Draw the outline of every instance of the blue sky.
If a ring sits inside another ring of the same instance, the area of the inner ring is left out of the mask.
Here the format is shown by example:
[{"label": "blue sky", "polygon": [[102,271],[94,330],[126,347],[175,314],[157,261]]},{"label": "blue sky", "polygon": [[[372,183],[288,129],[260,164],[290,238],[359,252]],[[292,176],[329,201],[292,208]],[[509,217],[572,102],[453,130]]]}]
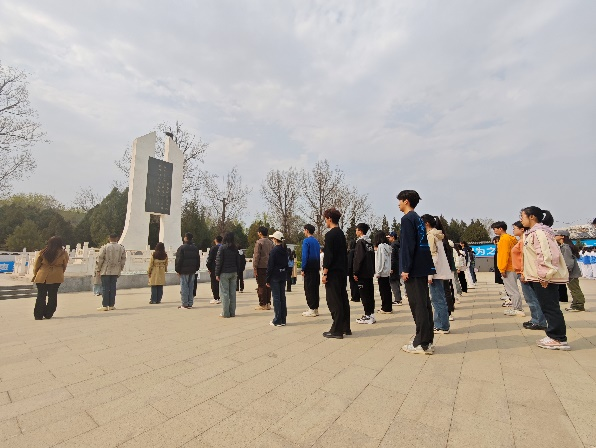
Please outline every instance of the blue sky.
[{"label": "blue sky", "polygon": [[0,55],[2,63],[30,71],[30,98],[52,143],[35,147],[38,168],[33,176],[15,186],[15,191],[47,192],[68,204],[80,187],[91,187],[103,194],[120,175],[113,163],[136,137],[151,131],[157,123],[179,121],[211,145],[205,159],[206,170],[222,174],[237,165],[253,190],[245,221],[267,208],[257,192],[266,172],[271,168],[308,167],[324,157],[344,171],[350,183],[369,196],[376,215],[399,216],[394,195],[403,188],[416,188],[422,196],[420,211],[464,218],[485,217],[513,222],[522,206],[535,205],[550,209],[559,223],[581,223],[596,216],[592,170],[596,165],[596,51],[596,2],[588,1],[434,1],[249,1],[189,1],[173,2],[137,1],[65,2],[0,0]]}]

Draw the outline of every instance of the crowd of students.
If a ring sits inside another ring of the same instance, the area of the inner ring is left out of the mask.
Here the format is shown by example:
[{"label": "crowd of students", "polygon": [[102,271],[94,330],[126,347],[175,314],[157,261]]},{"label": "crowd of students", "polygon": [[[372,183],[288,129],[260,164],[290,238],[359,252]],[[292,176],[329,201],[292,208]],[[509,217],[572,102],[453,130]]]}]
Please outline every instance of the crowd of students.
[{"label": "crowd of students", "polygon": [[[389,314],[407,298],[416,328],[414,338],[402,347],[405,352],[430,355],[434,353],[434,334],[449,334],[455,308],[462,295],[476,284],[473,252],[467,244],[448,241],[439,219],[431,214],[418,215],[415,210],[421,199],[415,190],[403,190],[397,196],[398,206],[403,215],[401,219],[401,234],[376,232],[373,242],[368,235],[371,228],[364,222],[356,225],[356,241],[348,249],[345,234],[338,225],[341,214],[335,207],[324,211],[326,231],[323,249],[314,236],[314,225],[305,224],[302,248],[302,273],[308,310],[301,314],[305,317],[319,317],[321,281],[333,322],[323,337],[341,339],[352,334],[348,293],[349,283],[351,301],[362,303],[363,315],[354,321],[358,324],[376,324],[376,314]],[[523,299],[530,309],[531,319],[522,325],[527,329],[545,331],[546,336],[536,342],[540,348],[568,350],[565,319],[559,305],[562,288],[568,289],[573,299],[565,311],[580,312],[585,310],[585,298],[580,288],[579,276],[593,276],[592,249],[578,250],[571,242],[568,231],[552,231],[553,218],[549,211],[533,206],[521,209],[519,221],[513,223],[513,236],[507,233],[507,224],[501,220],[492,224],[496,243],[496,277],[505,287],[504,315],[524,317]],[[295,253],[285,247],[283,234],[279,230],[268,236],[268,228],[260,227],[254,249],[253,266],[259,303],[255,310],[275,312],[270,325],[280,327],[286,326],[287,313],[286,294],[296,277]],[[236,312],[236,291],[244,291],[243,274],[247,260],[235,244],[233,232],[215,238],[206,263],[210,274],[213,297],[209,303],[222,305],[221,318],[232,318]],[[34,279],[39,292],[34,311],[35,319],[50,319],[57,307],[57,290],[68,263],[68,256],[59,237],[53,237],[35,260]],[[101,282],[102,305],[98,311],[115,310],[116,281],[125,265],[126,253],[115,235],[110,235],[110,242],[101,248],[97,259],[96,276]],[[192,309],[196,294],[197,273],[200,267],[199,249],[193,244],[193,234],[187,233],[176,253],[175,269],[180,278],[181,309]],[[151,290],[150,304],[161,304],[169,258],[162,243],[158,243],[152,255],[147,273]],[[376,277],[382,305],[376,310],[374,287]]]}]

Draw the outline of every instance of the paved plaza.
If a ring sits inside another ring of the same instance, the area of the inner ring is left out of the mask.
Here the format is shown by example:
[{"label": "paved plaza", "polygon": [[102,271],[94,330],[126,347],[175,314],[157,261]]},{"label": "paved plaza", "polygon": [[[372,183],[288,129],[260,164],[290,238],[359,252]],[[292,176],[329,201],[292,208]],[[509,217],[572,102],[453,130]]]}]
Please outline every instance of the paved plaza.
[{"label": "paved plaza", "polygon": [[[406,354],[399,349],[415,332],[409,306],[397,307],[393,315],[377,315],[377,325],[352,325],[353,336],[338,340],[321,337],[331,324],[323,293],[320,318],[304,318],[299,314],[306,309],[301,280],[288,295],[288,326],[279,328],[268,325],[273,312],[253,310],[257,302],[254,279],[246,282],[247,292],[238,295],[237,318],[219,319],[220,306],[208,304],[209,284],[200,284],[194,310],[179,310],[178,287],[166,287],[162,305],[148,305],[149,288],[120,291],[114,312],[97,312],[100,301],[90,293],[61,294],[55,317],[48,321],[33,321],[33,299],[0,300],[0,446],[5,447],[263,447],[566,447],[596,447],[596,281],[581,280],[590,312],[566,314],[571,352],[540,350],[534,342],[545,333],[522,329],[523,318],[504,316],[497,286],[492,283],[492,274],[480,274],[478,288],[465,296],[455,315],[451,335],[437,335],[435,356]],[[352,303],[352,321],[362,313],[361,305]]]}]

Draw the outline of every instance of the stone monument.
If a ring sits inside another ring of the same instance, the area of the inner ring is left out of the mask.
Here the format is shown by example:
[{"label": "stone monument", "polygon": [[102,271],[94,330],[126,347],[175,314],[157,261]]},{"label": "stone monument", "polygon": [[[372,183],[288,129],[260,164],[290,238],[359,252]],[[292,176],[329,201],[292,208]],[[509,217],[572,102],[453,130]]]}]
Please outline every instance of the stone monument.
[{"label": "stone monument", "polygon": [[120,243],[128,250],[146,250],[148,243],[150,214],[160,215],[160,229],[159,240],[164,243],[166,250],[175,250],[181,243],[181,220],[183,171],[184,155],[170,136],[166,136],[164,160],[155,158],[156,133],[152,132],[134,140],[129,178],[128,206],[125,224]]}]

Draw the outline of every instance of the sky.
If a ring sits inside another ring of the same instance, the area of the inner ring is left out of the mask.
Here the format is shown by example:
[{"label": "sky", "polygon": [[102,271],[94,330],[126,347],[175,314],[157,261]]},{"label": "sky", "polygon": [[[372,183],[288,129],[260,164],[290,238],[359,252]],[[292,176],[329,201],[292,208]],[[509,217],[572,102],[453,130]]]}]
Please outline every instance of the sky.
[{"label": "sky", "polygon": [[514,223],[522,207],[534,205],[551,210],[558,225],[583,223],[596,217],[594,174],[596,163],[596,2],[592,1],[372,1],[158,1],[82,1],[0,0],[0,62],[28,71],[30,99],[51,142],[33,147],[38,166],[29,178],[14,185],[15,192],[43,192],[69,204],[80,189],[89,187],[106,195],[115,180],[124,180],[114,163],[135,138],[153,130],[158,123],[179,121],[209,145],[203,169],[222,176],[236,165],[252,191],[244,218],[247,223],[268,207],[258,192],[269,169],[310,168],[321,158],[344,171],[348,182],[368,197],[377,216],[400,217],[395,196],[402,189],[416,189],[422,198],[418,211],[463,219],[488,218]]}]

